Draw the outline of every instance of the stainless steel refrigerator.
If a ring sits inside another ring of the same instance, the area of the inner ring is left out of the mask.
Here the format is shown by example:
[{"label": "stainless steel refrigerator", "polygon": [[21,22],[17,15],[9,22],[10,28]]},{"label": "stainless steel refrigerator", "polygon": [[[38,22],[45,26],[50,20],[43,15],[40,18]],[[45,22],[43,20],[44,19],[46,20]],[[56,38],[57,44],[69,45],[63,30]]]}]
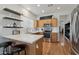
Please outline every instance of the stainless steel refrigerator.
[{"label": "stainless steel refrigerator", "polygon": [[75,54],[79,54],[79,6],[78,6],[72,11],[71,16],[71,38],[72,48],[72,52]]}]

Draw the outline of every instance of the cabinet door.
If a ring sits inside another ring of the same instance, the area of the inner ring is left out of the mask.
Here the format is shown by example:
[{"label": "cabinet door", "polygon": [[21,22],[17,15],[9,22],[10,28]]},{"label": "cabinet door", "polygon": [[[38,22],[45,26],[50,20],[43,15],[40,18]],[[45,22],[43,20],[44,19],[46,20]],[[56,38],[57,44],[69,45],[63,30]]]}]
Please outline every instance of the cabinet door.
[{"label": "cabinet door", "polygon": [[43,27],[44,24],[51,24],[51,19],[46,19],[44,20],[38,20],[38,27],[41,27],[39,28]]},{"label": "cabinet door", "polygon": [[51,41],[52,43],[55,42],[59,42],[57,41],[58,37],[57,35],[59,34],[55,33],[52,33],[52,37]]},{"label": "cabinet door", "polygon": [[40,27],[38,28],[43,27],[44,23],[44,20],[39,20],[38,23],[38,27]]},{"label": "cabinet door", "polygon": [[58,20],[55,18],[53,18],[51,22],[53,27],[57,27],[58,25]]}]

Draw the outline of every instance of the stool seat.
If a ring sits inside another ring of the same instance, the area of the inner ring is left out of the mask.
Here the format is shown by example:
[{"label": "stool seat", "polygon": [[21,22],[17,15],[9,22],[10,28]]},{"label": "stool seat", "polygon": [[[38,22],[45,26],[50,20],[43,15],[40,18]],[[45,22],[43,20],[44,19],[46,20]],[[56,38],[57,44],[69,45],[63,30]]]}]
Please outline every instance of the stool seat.
[{"label": "stool seat", "polygon": [[5,48],[11,45],[12,43],[13,42],[10,41],[6,42],[0,43],[0,47],[4,47]]},{"label": "stool seat", "polygon": [[26,53],[26,44],[18,44],[12,47],[13,48],[11,52],[11,53],[8,54],[11,55],[12,55],[16,53],[20,54],[21,51],[25,51],[25,55]]},{"label": "stool seat", "polygon": [[24,49],[25,49],[26,45],[27,44],[18,44],[13,47]]}]

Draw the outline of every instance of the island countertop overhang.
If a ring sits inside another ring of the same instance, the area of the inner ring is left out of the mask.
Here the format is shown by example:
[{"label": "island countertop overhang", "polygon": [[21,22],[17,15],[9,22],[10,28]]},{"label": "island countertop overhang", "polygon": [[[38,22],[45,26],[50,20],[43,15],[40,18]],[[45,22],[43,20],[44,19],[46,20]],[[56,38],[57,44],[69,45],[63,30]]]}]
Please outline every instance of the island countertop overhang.
[{"label": "island countertop overhang", "polygon": [[1,36],[8,39],[18,41],[31,44],[35,42],[43,37],[43,35],[39,35],[31,34],[20,34],[18,35],[0,35]]}]

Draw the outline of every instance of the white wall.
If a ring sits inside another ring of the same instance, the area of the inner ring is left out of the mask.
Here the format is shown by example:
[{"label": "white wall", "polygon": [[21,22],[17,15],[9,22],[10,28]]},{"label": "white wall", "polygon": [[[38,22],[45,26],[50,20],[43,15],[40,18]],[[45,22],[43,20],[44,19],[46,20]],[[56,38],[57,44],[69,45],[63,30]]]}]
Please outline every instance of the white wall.
[{"label": "white wall", "polygon": [[22,10],[23,16],[22,14],[21,18],[23,21],[22,23],[21,21],[21,26],[25,28],[23,28],[21,29],[21,33],[26,33],[30,31],[34,28],[34,20],[36,20],[37,16],[30,12],[29,10],[25,9],[24,10],[24,6],[23,8],[21,4]]},{"label": "white wall", "polygon": [[29,29],[29,32],[33,27],[34,29],[34,20],[23,16],[20,18],[23,19],[23,22],[21,22],[21,26],[24,28],[21,29],[21,33],[27,33]]},{"label": "white wall", "polygon": [[25,28],[33,28],[33,24],[34,24],[33,20],[26,17],[22,17],[21,19],[23,19],[23,22],[21,22],[21,26],[23,26]]},{"label": "white wall", "polygon": [[24,16],[27,18],[34,20],[38,17],[29,11],[29,10],[22,8],[23,17]]}]

